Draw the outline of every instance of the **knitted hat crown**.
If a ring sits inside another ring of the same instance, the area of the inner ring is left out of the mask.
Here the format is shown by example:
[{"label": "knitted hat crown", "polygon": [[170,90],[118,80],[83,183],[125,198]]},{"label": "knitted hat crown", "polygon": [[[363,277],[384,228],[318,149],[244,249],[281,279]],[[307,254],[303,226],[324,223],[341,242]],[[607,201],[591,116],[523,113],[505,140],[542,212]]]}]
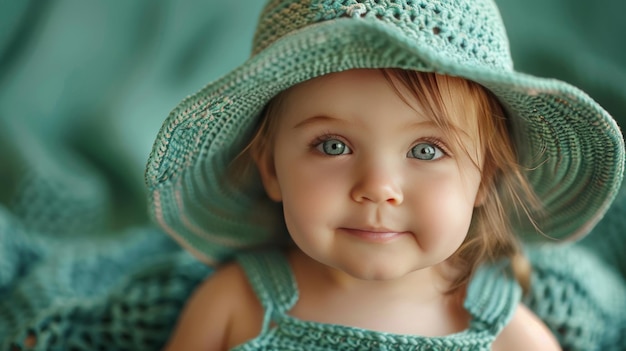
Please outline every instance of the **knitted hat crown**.
[{"label": "knitted hat crown", "polygon": [[248,247],[271,244],[285,236],[280,210],[265,197],[258,177],[252,176],[240,187],[226,186],[224,181],[231,162],[248,143],[264,107],[273,96],[296,84],[328,73],[360,68],[397,68],[459,76],[481,84],[496,96],[505,110],[520,156],[519,163],[528,171],[526,175],[546,210],[538,225],[547,236],[540,236],[533,227],[521,224],[513,229],[525,239],[553,238],[557,239],[576,238],[588,233],[606,211],[618,190],[623,176],[624,148],[621,134],[613,119],[595,102],[580,90],[564,82],[530,76],[514,71],[505,30],[496,6],[491,0],[275,0],[268,3],[262,13],[254,39],[252,56],[242,65],[183,101],[168,116],[157,137],[147,166],[146,180],[150,190],[150,208],[154,220],[185,247],[206,262],[220,261],[234,252]]},{"label": "knitted hat crown", "polygon": [[[507,70],[513,69],[507,36],[497,8],[492,1],[478,0],[439,1],[419,0],[361,0],[309,1],[275,0],[267,5],[261,15],[253,43],[253,55],[257,54],[282,37],[314,24],[344,18],[360,18],[372,23],[379,23],[397,32],[413,45],[419,45],[425,50],[429,49],[451,60],[467,64]],[[317,40],[325,40],[322,35]]]}]

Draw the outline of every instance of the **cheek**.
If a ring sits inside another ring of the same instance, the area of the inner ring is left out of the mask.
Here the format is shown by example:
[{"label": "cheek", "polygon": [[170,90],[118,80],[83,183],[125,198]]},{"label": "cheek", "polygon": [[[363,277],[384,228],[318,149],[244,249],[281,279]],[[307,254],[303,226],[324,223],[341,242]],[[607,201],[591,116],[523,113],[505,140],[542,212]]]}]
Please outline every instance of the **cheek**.
[{"label": "cheek", "polygon": [[295,159],[285,158],[285,161],[276,164],[277,177],[281,188],[283,207],[285,211],[285,219],[290,230],[296,233],[312,226],[326,223],[333,213],[337,213],[340,201],[336,200],[343,194],[341,182],[335,171],[326,169],[310,161],[302,162]]},{"label": "cheek", "polygon": [[411,193],[413,204],[411,211],[415,211],[415,225],[420,235],[419,241],[422,246],[438,250],[453,252],[459,247],[467,235],[473,214],[475,198],[477,191],[477,182],[465,182],[441,176],[424,183],[429,186],[422,186]]}]

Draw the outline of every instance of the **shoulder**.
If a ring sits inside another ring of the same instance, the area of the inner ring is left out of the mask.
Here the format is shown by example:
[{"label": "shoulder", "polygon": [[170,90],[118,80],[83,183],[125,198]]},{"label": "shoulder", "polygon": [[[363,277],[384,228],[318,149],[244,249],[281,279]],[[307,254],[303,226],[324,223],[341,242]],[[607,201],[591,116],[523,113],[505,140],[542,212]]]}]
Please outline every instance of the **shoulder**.
[{"label": "shoulder", "polygon": [[176,327],[167,346],[166,350],[216,350],[227,349],[258,334],[262,320],[262,308],[247,280],[243,269],[237,264],[232,263],[220,268],[212,275],[199,285],[188,300],[180,316]]},{"label": "shoulder", "polygon": [[237,263],[229,263],[219,269],[198,286],[191,296],[185,308],[192,307],[203,311],[203,314],[224,317],[234,314],[241,303],[254,298],[254,294],[251,287],[248,283],[243,269]]},{"label": "shoulder", "polygon": [[505,350],[510,351],[521,350],[557,351],[561,349],[556,339],[547,327],[535,314],[521,303],[517,308],[512,319],[497,337],[493,345],[493,351]]}]

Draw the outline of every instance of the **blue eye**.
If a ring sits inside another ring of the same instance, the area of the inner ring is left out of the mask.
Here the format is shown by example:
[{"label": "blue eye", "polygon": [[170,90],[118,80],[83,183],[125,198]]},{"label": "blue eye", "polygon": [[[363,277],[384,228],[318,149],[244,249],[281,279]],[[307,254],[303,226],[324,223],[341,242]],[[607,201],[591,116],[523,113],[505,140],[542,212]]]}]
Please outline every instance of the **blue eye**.
[{"label": "blue eye", "polygon": [[445,155],[440,148],[435,145],[431,143],[419,143],[411,148],[407,156],[413,158],[421,160],[435,160]]},{"label": "blue eye", "polygon": [[317,150],[327,155],[335,156],[347,154],[351,153],[350,148],[346,144],[341,141],[337,139],[329,139],[321,142],[316,146]]}]

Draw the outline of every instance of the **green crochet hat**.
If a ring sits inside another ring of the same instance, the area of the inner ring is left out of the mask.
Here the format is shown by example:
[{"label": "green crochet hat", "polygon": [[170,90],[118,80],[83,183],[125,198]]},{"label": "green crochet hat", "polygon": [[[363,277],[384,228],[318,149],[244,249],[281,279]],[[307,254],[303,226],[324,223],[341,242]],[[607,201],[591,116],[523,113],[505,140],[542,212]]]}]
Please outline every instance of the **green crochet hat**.
[{"label": "green crochet hat", "polygon": [[[623,176],[624,146],[619,128],[606,111],[579,89],[560,81],[534,77],[514,71],[505,30],[496,6],[491,0],[271,0],[262,12],[254,40],[252,56],[242,65],[183,101],[170,114],[159,132],[147,165],[146,179],[150,192],[150,211],[155,221],[186,248],[207,263],[217,262],[242,249],[280,241],[286,236],[277,206],[266,200],[258,177],[251,176],[242,187],[225,186],[223,181],[230,163],[249,141],[264,105],[276,94],[300,82],[329,73],[358,68],[398,68],[460,76],[479,83],[494,93],[506,111],[521,155],[519,162],[528,169],[527,176],[545,208],[545,215],[538,224],[546,235],[555,239],[573,239],[586,234],[600,220],[616,195]],[[546,239],[530,226],[521,225],[514,229],[525,239]]]}]

